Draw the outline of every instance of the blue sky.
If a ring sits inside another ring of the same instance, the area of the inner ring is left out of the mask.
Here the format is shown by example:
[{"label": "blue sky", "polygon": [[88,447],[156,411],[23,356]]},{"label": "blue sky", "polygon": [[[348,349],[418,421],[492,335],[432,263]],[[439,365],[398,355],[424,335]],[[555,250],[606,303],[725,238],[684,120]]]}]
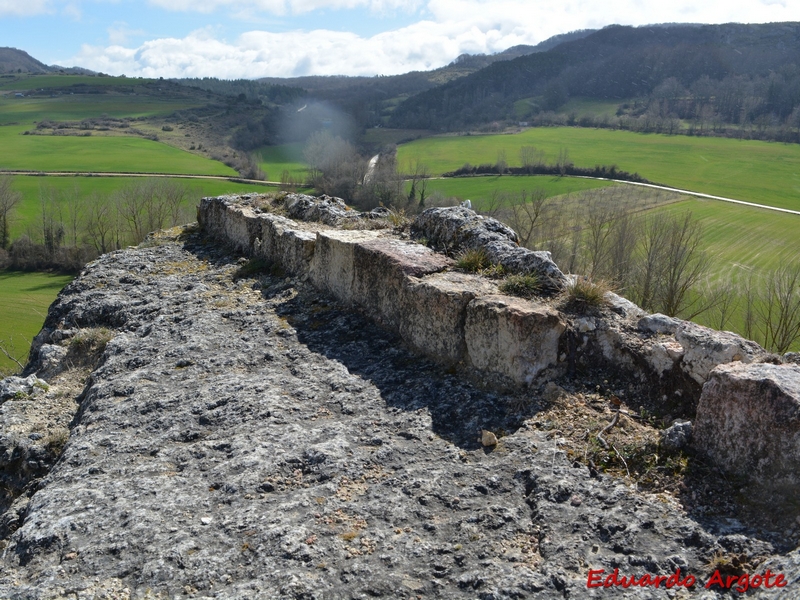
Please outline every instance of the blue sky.
[{"label": "blue sky", "polygon": [[636,25],[666,22],[702,23],[800,21],[800,0],[674,0],[670,2],[650,0],[547,0],[232,0],[0,0],[0,45],[20,48],[47,64],[83,67],[112,74],[134,76],[250,78],[315,74],[377,75],[430,69],[445,65],[462,53],[494,53],[518,44],[535,44],[555,34],[616,23]]}]

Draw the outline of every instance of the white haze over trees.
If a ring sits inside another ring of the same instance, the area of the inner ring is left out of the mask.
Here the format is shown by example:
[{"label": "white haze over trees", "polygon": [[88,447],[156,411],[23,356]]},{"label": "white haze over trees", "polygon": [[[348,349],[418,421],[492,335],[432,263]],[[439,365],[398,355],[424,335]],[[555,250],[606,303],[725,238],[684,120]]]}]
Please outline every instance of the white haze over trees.
[{"label": "white haze over trees", "polygon": [[582,0],[565,3],[537,0],[141,0],[117,2],[101,0],[0,0],[0,23],[4,30],[4,44],[20,47],[45,62],[70,66],[77,65],[109,74],[152,77],[188,77],[253,78],[270,76],[395,74],[444,66],[463,53],[495,53],[519,44],[535,44],[556,34],[611,24],[765,22],[800,20],[800,0],[744,0],[740,2],[681,0],[667,3],[656,0],[620,0],[613,2]]}]

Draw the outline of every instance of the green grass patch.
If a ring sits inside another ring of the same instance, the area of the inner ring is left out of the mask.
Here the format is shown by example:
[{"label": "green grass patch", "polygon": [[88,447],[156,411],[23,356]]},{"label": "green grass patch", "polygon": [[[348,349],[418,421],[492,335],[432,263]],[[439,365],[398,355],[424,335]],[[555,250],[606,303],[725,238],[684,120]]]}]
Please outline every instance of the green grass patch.
[{"label": "green grass patch", "polygon": [[151,79],[144,79],[121,77],[102,77],[86,75],[52,74],[22,74],[11,77],[0,78],[0,90],[26,91],[34,89],[53,88],[62,88],[76,85],[99,86],[133,86],[151,82]]},{"label": "green grass patch", "polygon": [[498,152],[505,151],[509,165],[519,165],[519,149],[523,146],[533,146],[543,151],[547,162],[554,162],[562,149],[566,149],[571,160],[578,166],[610,165],[615,164],[621,169],[638,173],[652,181],[680,188],[796,210],[800,210],[800,146],[768,142],[637,133],[583,128],[555,127],[530,129],[518,134],[442,136],[417,140],[398,147],[399,164],[418,158],[428,166],[433,174],[440,174],[466,164],[496,163]]},{"label": "green grass patch", "polygon": [[532,298],[538,294],[541,289],[541,285],[537,276],[532,274],[514,274],[507,277],[499,286],[499,290],[505,294],[527,298]]},{"label": "green grass patch", "polygon": [[44,171],[81,171],[182,174],[198,174],[236,176],[236,172],[224,164],[157,142],[139,138],[126,137],[25,136],[21,134],[26,127],[8,126],[0,128],[0,169]]},{"label": "green grass patch", "polygon": [[[460,200],[470,199],[474,209],[483,211],[491,202],[493,197],[499,194],[514,194],[524,191],[530,192],[535,189],[543,189],[547,197],[557,196],[592,189],[614,185],[609,182],[568,177],[542,176],[496,176],[437,179],[427,181],[426,193],[429,197],[432,193],[437,192],[446,197],[454,197]],[[409,192],[411,185],[409,181],[406,185]]]},{"label": "green grass patch", "polygon": [[[381,146],[392,144],[397,144],[409,140],[420,138],[430,134],[431,132],[427,130],[409,129],[397,129],[380,127],[367,129],[364,133],[362,138],[365,143]],[[406,164],[400,163],[400,169],[408,168]]]},{"label": "green grass patch", "polygon": [[615,116],[620,104],[625,101],[606,101],[582,98],[571,98],[568,102],[558,109],[558,112],[569,115],[574,113],[578,119],[583,116],[589,116],[602,118]]},{"label": "green grass patch", "polygon": [[293,143],[274,146],[267,146],[257,149],[253,153],[257,158],[259,166],[267,175],[270,181],[280,181],[284,171],[288,171],[290,176],[301,181],[305,181],[307,173],[307,166],[303,157],[303,143]]},{"label": "green grass patch", "polygon": [[[110,198],[117,190],[136,182],[141,182],[141,178],[125,177],[54,177],[14,176],[13,188],[23,194],[22,201],[17,205],[11,225],[11,239],[30,231],[36,235],[40,226],[41,199],[47,190],[53,190],[58,194],[72,193],[76,190],[79,197],[84,198],[96,194]],[[275,187],[238,183],[229,181],[213,180],[169,179],[183,184],[188,189],[186,205],[189,207],[197,205],[202,197],[223,195],[231,193],[262,192],[275,191]]]},{"label": "green grass patch", "polygon": [[[42,326],[49,306],[63,287],[71,281],[72,277],[45,273],[28,273],[0,271],[0,336],[0,340],[14,357],[23,364],[26,362],[32,339],[37,335]],[[0,353],[0,372],[11,372],[18,366]]]},{"label": "green grass patch", "polygon": [[800,260],[800,216],[789,215],[762,209],[746,207],[720,201],[691,199],[655,209],[678,215],[691,211],[693,218],[699,222],[703,229],[704,250],[713,258],[712,279],[732,280],[737,281],[747,277],[752,272],[767,272],[775,270],[785,263]]},{"label": "green grass patch", "polygon": [[33,127],[34,122],[46,119],[54,121],[78,120],[105,115],[117,118],[129,117],[134,118],[167,115],[175,111],[202,105],[199,101],[186,98],[165,95],[164,97],[126,94],[72,95],[67,94],[55,97],[46,97],[18,98],[8,95],[0,97],[0,124],[14,123],[27,125],[28,130]]}]

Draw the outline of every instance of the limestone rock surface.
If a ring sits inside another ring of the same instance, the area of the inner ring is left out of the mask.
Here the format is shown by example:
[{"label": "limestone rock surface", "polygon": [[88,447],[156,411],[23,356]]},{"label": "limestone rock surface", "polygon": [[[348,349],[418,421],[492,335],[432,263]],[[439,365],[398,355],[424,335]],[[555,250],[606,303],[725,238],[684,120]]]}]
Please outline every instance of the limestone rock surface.
[{"label": "limestone rock surface", "polygon": [[778,365],[763,363],[749,364],[733,363],[716,367],[705,385],[698,405],[694,443],[727,471],[758,480],[762,488],[784,489],[796,498],[800,496],[800,366],[792,364]]},{"label": "limestone rock surface", "polygon": [[[711,556],[727,542],[714,525],[688,518],[676,503],[642,494],[623,482],[576,466],[559,447],[559,440],[532,425],[537,405],[528,405],[524,414],[509,409],[514,398],[476,386],[464,377],[408,350],[397,336],[297,279],[258,274],[258,280],[238,277],[239,259],[191,237],[181,241],[162,238],[142,248],[104,255],[63,291],[47,318],[41,344],[61,344],[62,332],[89,327],[107,329],[111,335],[69,418],[69,437],[57,463],[2,512],[7,528],[0,541],[0,598],[253,598],[581,598],[606,596],[586,593],[587,568],[670,574],[677,568],[700,574]],[[672,597],[664,589],[615,589],[614,597],[644,599]],[[497,432],[497,445],[482,446],[481,430]],[[765,545],[747,537],[744,548]],[[714,591],[704,591],[704,598],[724,597]]]},{"label": "limestone rock surface", "polygon": [[518,245],[518,236],[512,229],[493,218],[484,217],[465,207],[430,208],[424,211],[413,221],[411,228],[412,236],[425,239],[433,247],[455,251],[470,249],[484,249],[490,261],[501,265],[511,272],[537,274],[543,287],[552,291],[562,290],[567,285],[567,278],[553,261],[549,252],[527,250]]}]

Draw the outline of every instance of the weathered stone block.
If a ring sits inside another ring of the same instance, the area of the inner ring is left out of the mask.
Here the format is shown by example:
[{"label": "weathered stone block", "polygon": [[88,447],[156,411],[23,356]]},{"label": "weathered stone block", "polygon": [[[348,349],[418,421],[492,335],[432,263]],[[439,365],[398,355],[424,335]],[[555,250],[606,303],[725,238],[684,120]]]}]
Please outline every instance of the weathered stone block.
[{"label": "weathered stone block", "polygon": [[295,222],[277,215],[258,215],[260,230],[253,244],[253,251],[254,255],[277,264],[293,274],[305,274],[310,268],[316,241],[316,232],[297,229]]},{"label": "weathered stone block", "polygon": [[490,295],[473,300],[467,307],[465,338],[469,360],[477,368],[500,373],[519,383],[530,383],[547,367],[557,364],[559,339],[566,329],[566,325],[555,310],[545,305],[503,295]]},{"label": "weathered stone block", "polygon": [[342,231],[332,230],[318,232],[310,272],[311,281],[315,286],[332,294],[338,299],[344,302],[355,302],[354,284],[355,280],[355,251],[357,244],[372,241],[379,237],[380,233],[373,231]]},{"label": "weathered stone block", "polygon": [[694,438],[696,446],[707,454],[717,465],[730,472],[750,477],[772,488],[790,486],[800,496],[800,365],[749,364],[734,363],[721,365],[714,369],[704,387],[698,404]]},{"label": "weathered stone block", "polygon": [[401,240],[383,238],[356,243],[353,254],[354,276],[352,301],[385,324],[397,330],[410,313],[414,315],[418,310],[411,306],[409,311],[403,310],[403,294],[409,277],[418,278],[441,271],[452,264],[452,260],[420,244]]},{"label": "weathered stone block", "polygon": [[399,322],[399,333],[412,345],[442,363],[458,363],[466,358],[465,326],[466,307],[475,298],[484,295],[497,293],[497,286],[486,279],[477,276],[454,272],[432,274],[420,280],[410,276],[406,281],[401,310],[402,317]]},{"label": "weathered stone block", "polygon": [[686,321],[683,321],[674,335],[685,351],[681,364],[683,371],[698,383],[702,385],[706,382],[711,371],[718,365],[733,362],[750,363],[766,354],[763,348],[754,342],[745,339],[731,332],[721,332]]}]

